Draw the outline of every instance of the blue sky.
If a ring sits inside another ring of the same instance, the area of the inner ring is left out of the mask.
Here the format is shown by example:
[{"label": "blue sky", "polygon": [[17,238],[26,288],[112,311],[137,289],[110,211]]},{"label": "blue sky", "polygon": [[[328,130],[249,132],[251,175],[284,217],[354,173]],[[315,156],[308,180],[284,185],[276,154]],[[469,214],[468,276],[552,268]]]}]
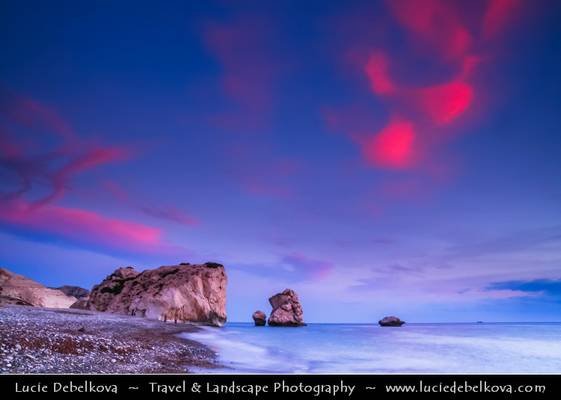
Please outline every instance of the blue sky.
[{"label": "blue sky", "polygon": [[94,8],[85,2],[1,2],[0,28],[0,265],[49,285],[76,284],[89,288],[119,266],[133,265],[141,269],[182,262],[216,261],[225,264],[229,276],[228,307],[229,320],[246,321],[256,308],[268,310],[267,297],[287,287],[297,290],[303,302],[305,317],[310,322],[372,322],[390,313],[409,321],[559,321],[561,265],[561,125],[558,94],[561,88],[560,7],[553,0],[535,4],[519,0],[427,1],[392,1],[274,2],[102,2]]}]

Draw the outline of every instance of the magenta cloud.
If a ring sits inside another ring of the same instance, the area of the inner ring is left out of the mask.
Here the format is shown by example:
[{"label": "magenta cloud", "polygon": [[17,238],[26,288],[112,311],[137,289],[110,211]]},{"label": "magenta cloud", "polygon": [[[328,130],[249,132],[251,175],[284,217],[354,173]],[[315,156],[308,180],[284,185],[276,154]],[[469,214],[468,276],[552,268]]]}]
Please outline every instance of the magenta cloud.
[{"label": "magenta cloud", "polygon": [[[160,252],[169,246],[165,243],[163,231],[159,228],[102,214],[96,211],[59,204],[66,196],[75,178],[89,171],[127,160],[132,153],[119,146],[92,144],[83,140],[76,134],[71,125],[52,109],[39,102],[3,89],[1,93],[0,112],[9,129],[4,127],[0,132],[0,165],[14,177],[2,187],[0,194],[0,223],[15,230],[53,235],[61,239],[105,249],[146,252]],[[172,209],[161,211],[154,209],[150,213],[160,217],[192,224],[194,220]],[[45,139],[51,139],[48,143],[51,150],[36,151],[45,147]],[[21,133],[16,137],[11,130]]]}]

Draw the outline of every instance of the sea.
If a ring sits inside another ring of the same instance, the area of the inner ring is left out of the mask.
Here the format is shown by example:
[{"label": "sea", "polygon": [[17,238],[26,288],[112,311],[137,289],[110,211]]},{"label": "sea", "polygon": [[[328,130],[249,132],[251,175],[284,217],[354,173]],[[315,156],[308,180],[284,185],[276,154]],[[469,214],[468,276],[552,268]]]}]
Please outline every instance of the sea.
[{"label": "sea", "polygon": [[217,352],[221,369],[199,370],[195,372],[252,373],[561,373],[561,323],[507,323],[407,324],[401,327],[384,327],[368,324],[310,324],[304,327],[293,328],[279,327],[257,327],[249,323],[227,323],[223,328],[204,327],[200,332],[182,334],[187,338],[203,343]]}]

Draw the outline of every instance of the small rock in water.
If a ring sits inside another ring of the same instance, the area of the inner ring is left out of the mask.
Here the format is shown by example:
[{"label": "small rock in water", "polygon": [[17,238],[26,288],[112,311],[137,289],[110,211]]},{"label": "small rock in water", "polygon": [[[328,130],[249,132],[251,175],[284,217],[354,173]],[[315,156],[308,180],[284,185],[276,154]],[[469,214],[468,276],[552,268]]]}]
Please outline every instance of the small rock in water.
[{"label": "small rock in water", "polygon": [[266,323],[266,314],[262,311],[258,310],[253,313],[252,317],[256,326],[264,326]]},{"label": "small rock in water", "polygon": [[397,317],[393,316],[386,316],[378,322],[380,326],[385,327],[399,327],[406,323],[405,322],[401,320]]}]

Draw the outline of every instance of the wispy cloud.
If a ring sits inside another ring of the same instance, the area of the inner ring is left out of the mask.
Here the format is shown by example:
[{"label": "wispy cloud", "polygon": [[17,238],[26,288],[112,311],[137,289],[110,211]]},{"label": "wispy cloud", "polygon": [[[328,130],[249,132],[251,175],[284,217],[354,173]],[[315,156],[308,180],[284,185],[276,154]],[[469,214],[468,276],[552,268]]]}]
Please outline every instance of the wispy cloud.
[{"label": "wispy cloud", "polygon": [[141,208],[144,213],[155,218],[170,221],[181,225],[190,226],[196,226],[200,223],[198,219],[176,208],[171,206],[165,207],[155,207],[145,206]]},{"label": "wispy cloud", "polygon": [[470,243],[465,243],[458,245],[454,245],[448,248],[447,252],[450,257],[478,257],[487,255],[517,252],[537,248],[548,245],[556,245],[561,242],[561,226],[556,225],[540,228],[523,230],[510,234],[484,240],[477,240]]},{"label": "wispy cloud", "polygon": [[272,20],[263,15],[240,15],[226,21],[210,21],[206,24],[203,34],[203,41],[211,55],[218,61],[221,67],[220,85],[224,95],[232,101],[236,107],[235,112],[217,117],[226,121],[226,126],[240,130],[262,130],[267,128],[270,120],[272,110],[273,86],[280,72],[279,64],[274,61],[278,56],[272,45],[275,41],[275,33]]},{"label": "wispy cloud", "polygon": [[534,279],[536,280],[518,281],[507,281],[491,283],[486,289],[489,290],[512,290],[549,298],[561,302],[561,279],[554,280],[550,279]]},{"label": "wispy cloud", "polygon": [[138,196],[131,196],[123,187],[112,180],[106,179],[102,182],[102,187],[115,199],[129,208],[135,209],[148,216],[157,219],[189,227],[200,226],[200,220],[194,216],[174,206],[165,204],[165,201],[160,201],[156,204],[149,203],[144,199],[138,199]]},{"label": "wispy cloud", "polygon": [[[131,153],[126,149],[116,146],[92,144],[81,139],[68,122],[52,109],[35,100],[1,89],[0,94],[0,115],[19,132],[23,129],[27,135],[26,140],[11,134],[6,127],[0,130],[0,165],[13,179],[2,186],[0,194],[0,224],[6,229],[50,236],[77,244],[115,250],[150,252],[162,252],[167,246],[163,239],[163,233],[160,229],[140,223],[107,216],[95,211],[61,205],[56,203],[65,197],[74,180],[85,172],[128,159]],[[50,141],[50,150],[44,150],[42,143],[35,152],[35,144],[41,143],[43,138],[53,136],[59,140]],[[164,216],[180,218],[179,214],[168,213]],[[37,138],[36,130],[40,131],[41,138]]]},{"label": "wispy cloud", "polygon": [[76,208],[64,207],[51,204],[44,204],[38,207],[20,199],[12,201],[2,202],[0,213],[0,223],[4,225],[27,231],[47,234],[70,241],[77,244],[101,246],[115,250],[150,252],[156,252],[163,249],[161,230],[142,224],[105,216],[96,212]]},{"label": "wispy cloud", "polygon": [[[385,188],[406,187],[412,200],[417,200],[417,193],[428,193],[451,181],[459,167],[456,157],[449,155],[450,144],[464,128],[476,118],[475,107],[476,101],[486,96],[492,85],[482,85],[478,74],[491,63],[490,54],[507,39],[503,34],[520,15],[521,6],[517,0],[490,0],[467,17],[465,4],[441,0],[416,1],[412,0],[385,1],[385,11],[391,16],[377,17],[381,11],[342,16],[339,21],[343,39],[338,40],[338,57],[349,61],[344,74],[352,72],[356,79],[356,104],[343,104],[323,108],[322,114],[329,129],[345,134],[357,146],[363,167],[386,171],[393,181],[375,189],[376,205],[368,200],[368,209],[374,209],[377,216],[392,203],[394,191]],[[405,42],[398,50],[386,39],[397,31],[404,36]],[[362,20],[367,13],[375,22],[365,29]],[[402,68],[403,65],[420,65],[420,68]],[[368,106],[370,98],[378,107]]]},{"label": "wispy cloud", "polygon": [[288,283],[311,282],[318,282],[328,277],[333,271],[335,266],[331,262],[308,256],[298,252],[294,252],[280,257],[276,262],[271,262],[256,264],[234,264],[232,267],[253,275],[262,276]]}]

